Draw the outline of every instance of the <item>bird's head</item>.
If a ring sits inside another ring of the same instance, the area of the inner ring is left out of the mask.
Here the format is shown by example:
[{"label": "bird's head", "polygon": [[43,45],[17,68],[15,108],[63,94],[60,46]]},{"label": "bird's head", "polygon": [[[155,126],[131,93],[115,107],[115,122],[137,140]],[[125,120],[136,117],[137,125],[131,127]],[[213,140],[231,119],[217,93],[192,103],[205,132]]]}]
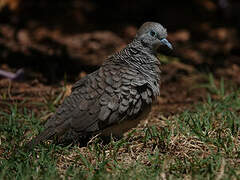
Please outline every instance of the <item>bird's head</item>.
[{"label": "bird's head", "polygon": [[135,38],[140,41],[143,45],[143,46],[147,48],[151,51],[155,53],[157,52],[168,51],[172,50],[173,49],[171,44],[170,44],[166,38],[167,36],[167,32],[165,28],[160,24],[155,22],[146,22],[138,30]]}]

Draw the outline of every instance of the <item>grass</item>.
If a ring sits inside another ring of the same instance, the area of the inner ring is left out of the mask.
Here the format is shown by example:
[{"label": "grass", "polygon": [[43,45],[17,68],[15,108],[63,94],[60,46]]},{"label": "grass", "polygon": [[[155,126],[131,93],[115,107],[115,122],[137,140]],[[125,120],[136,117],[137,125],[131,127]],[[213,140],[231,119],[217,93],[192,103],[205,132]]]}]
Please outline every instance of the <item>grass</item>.
[{"label": "grass", "polygon": [[[209,84],[204,85],[210,93],[205,102],[197,105],[190,111],[185,111],[181,113],[166,117],[162,116],[160,111],[158,116],[153,116],[148,120],[152,122],[153,126],[144,126],[142,125],[128,133],[120,140],[113,139],[107,144],[103,144],[101,140],[97,137],[93,138],[86,147],[71,146],[63,147],[51,143],[47,143],[37,146],[34,151],[26,152],[22,147],[30,138],[38,133],[42,127],[41,115],[36,115],[29,110],[20,108],[16,105],[9,105],[9,112],[0,112],[0,179],[124,179],[222,179],[240,179],[240,119],[239,115],[240,107],[240,90],[235,90],[228,94],[224,88],[224,83],[223,79],[218,87],[214,82],[214,78],[210,76]],[[55,107],[48,103],[46,106],[52,107],[50,111]],[[47,114],[50,112],[42,112],[42,114]]]}]

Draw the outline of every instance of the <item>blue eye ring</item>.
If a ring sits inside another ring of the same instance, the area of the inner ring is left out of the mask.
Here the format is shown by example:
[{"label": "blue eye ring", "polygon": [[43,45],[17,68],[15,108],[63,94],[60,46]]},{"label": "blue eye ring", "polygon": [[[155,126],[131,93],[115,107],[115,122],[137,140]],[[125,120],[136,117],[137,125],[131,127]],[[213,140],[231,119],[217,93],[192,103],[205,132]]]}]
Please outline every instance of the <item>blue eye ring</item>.
[{"label": "blue eye ring", "polygon": [[148,33],[153,37],[154,37],[158,34],[154,31],[152,30]]}]

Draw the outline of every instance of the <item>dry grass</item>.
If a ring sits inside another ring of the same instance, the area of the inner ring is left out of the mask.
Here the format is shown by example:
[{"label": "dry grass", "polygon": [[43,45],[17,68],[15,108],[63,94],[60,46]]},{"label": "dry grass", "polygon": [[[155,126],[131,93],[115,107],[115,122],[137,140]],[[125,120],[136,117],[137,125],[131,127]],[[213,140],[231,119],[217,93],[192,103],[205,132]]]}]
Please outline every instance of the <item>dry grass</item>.
[{"label": "dry grass", "polygon": [[56,145],[50,141],[36,147],[34,151],[27,152],[22,148],[23,144],[40,131],[43,123],[55,108],[56,104],[60,103],[64,97],[69,93],[68,88],[61,89],[59,93],[53,94],[60,94],[40,105],[41,109],[41,113],[37,114],[24,108],[19,107],[16,105],[9,105],[8,111],[1,111],[0,121],[1,121],[0,129],[1,133],[0,138],[0,179],[52,179],[56,178],[69,179],[174,179],[178,178],[183,179],[239,179],[240,171],[240,120],[239,116],[240,104],[240,91],[226,94],[223,88],[218,88],[211,83],[207,88],[211,89],[213,99],[209,96],[205,103],[193,106],[191,111],[185,111],[172,115],[164,115],[159,109],[159,104],[155,104],[152,112],[148,119],[140,124],[137,128],[133,129],[125,134],[123,138],[119,140],[112,138],[109,143],[105,143],[97,136],[91,139],[86,147],[80,147],[77,145],[72,145],[65,147]]}]

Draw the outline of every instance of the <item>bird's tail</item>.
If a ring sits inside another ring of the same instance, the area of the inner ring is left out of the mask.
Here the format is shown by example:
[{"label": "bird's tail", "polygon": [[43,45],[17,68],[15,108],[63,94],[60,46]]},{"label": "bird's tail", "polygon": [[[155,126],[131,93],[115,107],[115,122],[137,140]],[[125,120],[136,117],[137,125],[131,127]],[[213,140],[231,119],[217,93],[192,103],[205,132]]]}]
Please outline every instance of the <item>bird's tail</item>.
[{"label": "bird's tail", "polygon": [[41,142],[49,139],[56,134],[55,130],[52,128],[48,128],[46,129],[35,138],[30,141],[30,142],[26,144],[26,148],[29,149],[33,149],[34,147],[35,146]]}]

